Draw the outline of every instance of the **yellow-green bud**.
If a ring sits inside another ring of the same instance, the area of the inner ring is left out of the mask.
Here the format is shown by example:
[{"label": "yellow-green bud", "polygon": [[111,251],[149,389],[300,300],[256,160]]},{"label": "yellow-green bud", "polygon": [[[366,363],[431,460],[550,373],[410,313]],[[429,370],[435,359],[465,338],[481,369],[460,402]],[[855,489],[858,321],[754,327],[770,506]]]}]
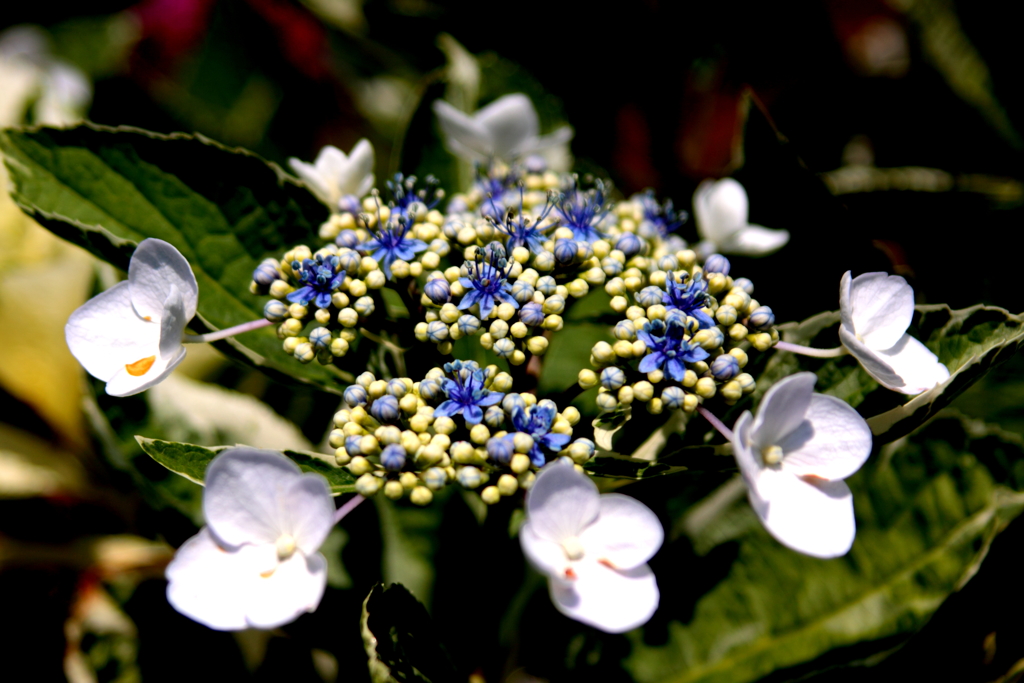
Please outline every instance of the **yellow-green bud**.
[{"label": "yellow-green bud", "polygon": [[581,388],[586,389],[592,388],[598,384],[598,375],[593,370],[587,369],[579,370],[578,379],[578,383]]},{"label": "yellow-green bud", "polygon": [[652,399],[654,394],[654,389],[651,383],[647,381],[639,381],[632,386],[634,399],[641,402],[646,402]]},{"label": "yellow-green bud", "polygon": [[394,500],[400,499],[404,495],[405,491],[404,487],[397,480],[389,480],[384,486],[384,495],[388,498]]},{"label": "yellow-green bud", "polygon": [[352,307],[347,307],[340,310],[337,316],[338,322],[345,327],[350,328],[355,327],[358,323],[359,315]]},{"label": "yellow-green bud", "polygon": [[754,348],[760,351],[766,351],[772,347],[772,339],[770,334],[762,332],[750,335],[747,338]]},{"label": "yellow-green bud", "polygon": [[710,377],[703,377],[697,380],[695,388],[696,395],[706,399],[712,398],[716,392],[716,385],[714,380]]},{"label": "yellow-green bud", "polygon": [[367,285],[363,280],[355,278],[350,278],[345,281],[349,294],[357,298],[366,295],[367,289],[368,289]]},{"label": "yellow-green bud", "polygon": [[373,466],[367,458],[362,456],[355,456],[350,460],[348,467],[352,474],[358,476],[363,475],[372,471]]},{"label": "yellow-green bud", "polygon": [[470,428],[470,440],[474,443],[479,445],[485,443],[490,437],[490,432],[487,426],[483,423],[479,423]]},{"label": "yellow-green bud", "polygon": [[615,354],[620,358],[627,359],[634,357],[634,347],[631,342],[624,340],[618,340],[612,347]]},{"label": "yellow-green bud", "polygon": [[435,419],[433,425],[434,429],[437,434],[449,435],[455,431],[456,425],[453,419],[449,417],[440,417]]},{"label": "yellow-green bud", "polygon": [[525,432],[515,432],[513,435],[513,439],[514,449],[516,453],[527,454],[532,450],[535,444],[533,437]]},{"label": "yellow-green bud", "polygon": [[437,445],[432,443],[422,447],[417,454],[415,460],[417,465],[428,467],[436,464],[441,461],[444,455],[444,450]]},{"label": "yellow-green bud", "polygon": [[289,338],[298,336],[304,326],[301,321],[293,318],[284,321],[278,328],[278,334],[281,339],[287,337]]},{"label": "yellow-green bud", "polygon": [[686,394],[683,400],[683,411],[689,414],[694,412],[699,405],[699,401],[696,395],[692,394]]},{"label": "yellow-green bud", "polygon": [[293,356],[302,363],[308,363],[315,359],[316,355],[313,345],[307,342],[303,342],[296,347],[293,353]]},{"label": "yellow-green bud", "polygon": [[737,401],[741,398],[743,393],[741,385],[734,379],[729,381],[720,387],[719,392],[725,401],[732,403]]},{"label": "yellow-green bud", "polygon": [[381,270],[375,270],[366,274],[364,279],[365,285],[362,294],[356,294],[356,296],[363,296],[366,289],[381,289],[386,283],[386,276]]},{"label": "yellow-green bud", "polygon": [[380,445],[376,437],[368,434],[362,437],[359,442],[359,452],[369,455],[376,455],[380,450]]},{"label": "yellow-green bud", "polygon": [[499,477],[497,484],[497,488],[500,494],[504,496],[511,496],[516,492],[519,486],[518,480],[514,475],[508,474],[504,474]]},{"label": "yellow-green bud", "polygon": [[433,494],[430,488],[424,486],[420,486],[413,489],[410,494],[410,499],[413,504],[420,506],[424,506],[428,505],[432,502]]},{"label": "yellow-green bud", "polygon": [[480,497],[486,504],[491,505],[496,504],[500,499],[500,493],[498,487],[493,485],[485,487],[480,493]]},{"label": "yellow-green bud", "polygon": [[546,353],[549,343],[545,337],[541,336],[534,336],[529,339],[526,345],[531,354],[540,356]]},{"label": "yellow-green bud", "polygon": [[520,474],[529,470],[531,465],[530,458],[526,455],[521,453],[517,453],[511,457],[510,468],[515,473]]},{"label": "yellow-green bud", "polygon": [[269,292],[270,296],[276,299],[283,299],[287,297],[287,295],[295,291],[295,288],[290,285],[286,282],[282,280],[276,280],[270,285]]},{"label": "yellow-green bud", "polygon": [[371,497],[379,491],[382,483],[380,479],[367,472],[357,479],[355,484],[356,492],[365,497]]},{"label": "yellow-green bud", "polygon": [[721,305],[715,313],[715,319],[720,325],[731,326],[735,324],[738,316],[737,311],[732,305]]},{"label": "yellow-green bud", "polygon": [[309,340],[305,337],[287,337],[282,344],[284,352],[289,354],[293,354],[300,344],[306,343]]},{"label": "yellow-green bud", "polygon": [[507,323],[499,318],[494,320],[489,327],[488,332],[494,340],[505,338],[509,331],[509,327]]},{"label": "yellow-green bud", "polygon": [[517,309],[507,302],[499,304],[494,310],[496,311],[497,318],[506,322],[512,318],[516,313]]},{"label": "yellow-green bud", "polygon": [[732,348],[728,353],[737,359],[738,364],[740,368],[744,368],[748,361],[748,356],[744,350],[739,348]]},{"label": "yellow-green bud", "polygon": [[340,467],[342,467],[349,464],[352,458],[343,447],[336,449],[335,454],[335,458],[336,464]]}]

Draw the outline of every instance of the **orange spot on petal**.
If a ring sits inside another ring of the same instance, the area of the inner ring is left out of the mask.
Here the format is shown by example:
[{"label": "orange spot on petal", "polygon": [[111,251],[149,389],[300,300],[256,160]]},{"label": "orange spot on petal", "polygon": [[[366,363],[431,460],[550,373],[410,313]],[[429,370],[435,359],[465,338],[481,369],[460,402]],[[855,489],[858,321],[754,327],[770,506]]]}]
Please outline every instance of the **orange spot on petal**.
[{"label": "orange spot on petal", "polygon": [[574,580],[578,578],[578,577],[574,570],[570,567],[565,569],[565,576],[567,579]]},{"label": "orange spot on petal", "polygon": [[607,559],[603,559],[603,558],[598,560],[598,563],[603,565],[612,569],[615,569],[615,566]]},{"label": "orange spot on petal", "polygon": [[260,573],[261,578],[270,578],[273,574],[275,570],[274,569],[270,569],[270,570]]},{"label": "orange spot on petal", "polygon": [[157,356],[152,356],[138,360],[133,363],[125,365],[126,369],[129,374],[136,377],[141,376],[148,372],[155,362]]},{"label": "orange spot on petal", "polygon": [[143,316],[143,319],[147,321],[152,321],[152,320],[151,316]]}]

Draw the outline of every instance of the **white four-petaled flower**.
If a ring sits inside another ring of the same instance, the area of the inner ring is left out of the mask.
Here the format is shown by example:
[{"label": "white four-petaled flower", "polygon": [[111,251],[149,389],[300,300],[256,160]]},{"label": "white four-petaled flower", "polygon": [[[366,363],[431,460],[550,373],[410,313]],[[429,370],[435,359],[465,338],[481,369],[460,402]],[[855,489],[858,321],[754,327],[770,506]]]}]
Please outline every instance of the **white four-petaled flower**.
[{"label": "white four-petaled flower", "polygon": [[913,290],[903,278],[880,272],[863,274],[853,279],[848,270],[841,279],[840,296],[841,325],[839,332],[842,343],[872,377],[886,388],[910,395],[918,394],[948,379],[950,372],[926,346],[906,333],[914,312]]},{"label": "white four-petaled flower", "polygon": [[849,550],[855,537],[855,522],[851,491],[843,480],[858,470],[867,459],[872,449],[872,434],[867,424],[854,409],[838,398],[812,392],[817,377],[808,371],[785,378],[771,387],[762,400],[754,417],[746,410],[736,422],[732,440],[735,456],[748,489],[749,500],[764,526],[778,541],[797,551],[820,558],[840,557]]},{"label": "white four-petaled flower", "polygon": [[375,179],[373,174],[374,160],[374,151],[370,141],[361,138],[348,156],[333,145],[322,148],[313,164],[306,163],[296,158],[289,158],[289,164],[318,199],[328,205],[333,212],[339,211],[342,198],[350,195],[360,199],[372,189]]},{"label": "white four-petaled flower", "polygon": [[140,392],[160,382],[184,359],[185,351],[182,342],[185,327],[196,313],[198,295],[197,282],[187,261],[171,244],[152,238],[141,241],[130,261],[127,279],[85,303],[70,316],[65,328],[66,341],[72,354],[90,374],[107,382],[106,390],[109,395],[126,396]]},{"label": "white four-petaled flower", "polygon": [[693,206],[697,230],[702,239],[712,243],[716,252],[753,256],[766,255],[784,246],[789,240],[789,231],[769,229],[759,225],[748,224],[748,199],[746,191],[739,182],[731,178],[725,178],[717,181],[707,179],[699,185],[693,197]]},{"label": "white four-petaled flower", "polygon": [[569,464],[556,461],[541,470],[526,498],[526,521],[520,531],[520,540],[525,555],[536,568],[548,576],[551,599],[557,609],[569,617],[607,632],[621,633],[647,623],[659,604],[659,591],[654,574],[646,563],[662,545],[663,529],[657,518],[647,507],[630,497],[614,493],[600,495],[595,484]]},{"label": "white four-petaled flower", "polygon": [[564,145],[574,136],[571,127],[563,127],[546,136],[539,136],[539,121],[537,113],[528,97],[520,92],[501,97],[470,116],[442,100],[434,101],[433,108],[445,138],[445,144],[452,153],[469,161],[485,161],[494,157],[507,161]]},{"label": "white four-petaled flower", "polygon": [[203,508],[207,526],[183,544],[166,570],[168,601],[180,612],[214,629],[272,628],[289,622],[318,606],[326,585],[327,562],[318,551],[334,524],[334,505],[325,480],[318,474],[303,474],[296,464],[279,453],[241,447],[224,450],[206,469]]}]

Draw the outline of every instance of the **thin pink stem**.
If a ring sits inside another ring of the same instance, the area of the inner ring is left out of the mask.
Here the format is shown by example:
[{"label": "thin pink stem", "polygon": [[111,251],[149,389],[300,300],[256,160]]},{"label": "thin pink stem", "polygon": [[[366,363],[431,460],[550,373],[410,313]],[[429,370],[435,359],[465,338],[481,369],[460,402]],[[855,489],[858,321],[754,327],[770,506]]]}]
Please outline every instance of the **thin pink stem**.
[{"label": "thin pink stem", "polygon": [[335,511],[334,522],[336,525],[343,519],[365,499],[362,495],[356,494]]},{"label": "thin pink stem", "polygon": [[712,413],[703,406],[698,404],[697,410],[715,429],[731,442],[733,439],[733,432]]},{"label": "thin pink stem", "polygon": [[828,358],[839,357],[849,353],[847,349],[843,346],[830,349],[818,349],[787,342],[780,341],[775,344],[774,348],[778,350],[819,358]]},{"label": "thin pink stem", "polygon": [[189,335],[187,334],[183,336],[183,343],[207,343],[223,339],[271,325],[271,321],[264,319],[259,319],[222,330],[200,335]]}]

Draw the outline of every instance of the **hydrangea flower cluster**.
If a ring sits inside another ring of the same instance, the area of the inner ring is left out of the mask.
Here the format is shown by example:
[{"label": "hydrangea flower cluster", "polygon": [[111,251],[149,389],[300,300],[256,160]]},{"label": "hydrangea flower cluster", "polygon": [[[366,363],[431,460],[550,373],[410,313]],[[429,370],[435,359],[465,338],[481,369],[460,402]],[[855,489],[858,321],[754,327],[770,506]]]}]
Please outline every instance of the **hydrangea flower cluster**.
[{"label": "hydrangea flower cluster", "polygon": [[[693,205],[704,241],[692,248],[674,232],[688,216],[648,192],[615,202],[605,183],[552,172],[535,153],[568,141],[570,129],[542,138],[529,100],[519,94],[500,99],[471,117],[444,103],[434,105],[450,149],[468,158],[483,159],[474,186],[439,208],[445,196],[434,180],[398,175],[386,183],[387,202],[372,188],[372,148],[363,140],[349,156],[331,147],[312,165],[293,160],[292,167],[332,212],[319,231],[323,246],[298,245],[254,269],[250,291],[268,297],[260,320],[201,335],[184,333],[198,306],[199,289],[187,260],[171,244],[150,238],[138,245],[125,281],[83,305],[67,323],[67,341],[76,358],[116,396],[137,393],[164,379],[184,355],[184,343],[209,342],[274,324],[285,352],[303,363],[338,364],[353,348],[380,350],[361,374],[345,389],[328,438],[336,464],[354,474],[356,495],[335,511],[327,484],[280,453],[233,447],[213,458],[205,473],[204,511],[209,525],[185,544],[167,570],[170,601],[178,610],[215,629],[273,628],[317,607],[326,582],[326,562],[318,550],[332,527],[365,498],[379,494],[425,506],[450,483],[476,492],[487,505],[525,497],[526,519],[519,536],[526,557],[548,580],[552,601],[561,613],[611,633],[643,625],[658,607],[659,587],[648,562],[664,540],[662,522],[643,504],[617,493],[601,495],[582,467],[597,453],[581,422],[581,411],[533,393],[549,342],[576,301],[593,294],[618,318],[563,397],[594,388],[600,412],[626,411],[639,402],[652,414],[699,411],[731,445],[752,506],[768,532],[786,546],[818,558],[847,553],[856,537],[852,494],[843,481],[865,463],[873,448],[872,432],[858,412],[838,398],[813,393],[816,376],[808,371],[779,380],[729,430],[706,405],[733,405],[755,389],[749,356],[774,349],[824,358],[850,354],[884,387],[911,395],[947,382],[951,373],[930,350],[907,333],[914,311],[912,290],[902,278],[876,273],[841,278],[839,348],[817,350],[780,340],[773,311],[756,300],[751,280],[732,277],[727,253],[761,254],[782,247],[789,234],[748,224],[746,191],[731,179],[701,184]],[[451,357],[463,338],[472,338],[506,368]]]},{"label": "hydrangea flower cluster", "polygon": [[592,349],[591,362],[595,369],[582,369],[579,374],[579,387],[586,389],[599,386],[598,407],[608,413],[640,401],[653,414],[679,409],[692,414],[701,401],[719,396],[729,406],[755,389],[755,378],[742,370],[748,365],[750,351],[766,351],[779,341],[772,310],[752,298],[753,285],[747,278],[732,279],[728,258],[714,253],[700,266],[695,251],[684,248],[673,253],[655,252],[650,259],[634,256],[632,268],[605,284],[614,311],[626,314],[614,327],[615,343],[599,342]]},{"label": "hydrangea flower cluster", "polygon": [[579,464],[588,461],[594,453],[594,443],[582,438],[571,443],[573,428],[580,420],[580,412],[571,406],[560,412],[552,400],[537,400],[533,394],[512,392],[512,376],[492,365],[482,368],[473,361],[455,361],[430,370],[423,379],[397,378],[386,381],[364,372],[343,394],[346,407],[336,413],[329,443],[335,450],[336,461],[357,476],[357,492],[369,497],[381,491],[391,500],[408,496],[414,504],[429,505],[434,492],[453,482],[478,491],[485,503],[492,504],[532,485],[536,470],[563,454]]}]

